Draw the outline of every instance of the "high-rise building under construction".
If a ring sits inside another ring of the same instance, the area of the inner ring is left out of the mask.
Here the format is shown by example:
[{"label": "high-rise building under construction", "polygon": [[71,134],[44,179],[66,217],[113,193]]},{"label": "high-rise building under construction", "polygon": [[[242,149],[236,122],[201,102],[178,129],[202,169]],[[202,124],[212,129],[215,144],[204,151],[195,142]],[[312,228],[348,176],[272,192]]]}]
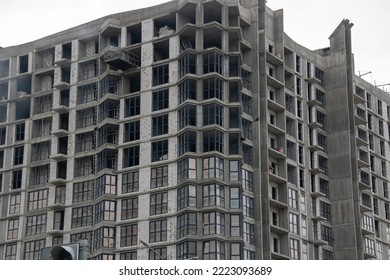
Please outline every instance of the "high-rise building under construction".
[{"label": "high-rise building under construction", "polygon": [[354,61],[351,46],[351,22],[343,19],[330,37],[330,46],[312,51],[294,41],[284,33],[283,10],[271,11],[263,0],[175,0],[153,7],[111,15],[26,44],[0,49],[0,259],[40,259],[42,248],[88,239],[89,259],[390,259],[389,143],[390,135],[390,95],[354,74]]}]

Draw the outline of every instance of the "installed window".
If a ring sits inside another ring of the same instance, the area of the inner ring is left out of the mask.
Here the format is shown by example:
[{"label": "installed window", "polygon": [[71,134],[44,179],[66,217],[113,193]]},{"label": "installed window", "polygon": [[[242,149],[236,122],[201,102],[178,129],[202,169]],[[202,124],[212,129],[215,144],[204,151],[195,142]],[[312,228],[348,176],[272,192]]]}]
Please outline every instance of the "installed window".
[{"label": "installed window", "polygon": [[149,260],[166,260],[167,258],[167,247],[159,247],[161,248],[157,248],[149,249]]},{"label": "installed window", "polygon": [[157,66],[153,68],[153,86],[156,86],[170,82],[169,81],[169,66],[168,64],[164,64],[166,65]]},{"label": "installed window", "polygon": [[222,158],[216,157],[210,157],[202,160],[203,164],[203,177],[204,179],[215,178],[223,180],[224,176],[224,162]]},{"label": "installed window", "polygon": [[224,236],[225,234],[225,214],[215,211],[216,212],[203,213],[203,235],[211,235],[215,234]]},{"label": "installed window", "polygon": [[105,194],[109,194],[116,195],[117,193],[117,189],[116,191],[117,185],[117,179],[116,175],[111,175],[105,174],[96,179],[96,186],[95,193],[94,197],[97,198]]},{"label": "installed window", "polygon": [[385,216],[386,220],[390,220],[390,204],[386,202],[385,203]]},{"label": "installed window", "polygon": [[203,207],[216,206],[225,207],[225,195],[224,186],[217,184],[210,184],[212,185],[207,185],[203,186]]},{"label": "installed window", "polygon": [[80,227],[91,226],[93,223],[93,206],[81,206],[83,207],[73,208],[72,210],[72,214],[71,227],[74,228]]},{"label": "installed window", "polygon": [[254,245],[255,243],[255,229],[254,225],[246,222],[244,222],[243,225],[243,232],[244,240],[245,242],[251,244],[249,245]]},{"label": "installed window", "polygon": [[298,208],[297,191],[291,188],[288,188],[288,196],[289,206],[295,209],[299,209]]},{"label": "installed window", "polygon": [[97,119],[96,108],[94,107],[90,107],[90,108],[79,110],[76,111],[76,118],[77,116],[76,124],[76,128],[81,128],[91,126],[96,124]]},{"label": "installed window", "polygon": [[230,160],[229,163],[229,180],[232,182],[238,182],[240,179],[240,161],[236,160]]},{"label": "installed window", "polygon": [[177,237],[178,239],[188,235],[197,235],[197,213],[194,213],[190,212],[192,213],[186,213],[181,215],[177,217]]},{"label": "installed window", "polygon": [[99,81],[99,98],[101,98],[105,95],[109,93],[112,94],[118,94],[119,86],[119,81],[118,77],[112,75],[108,75]]},{"label": "installed window", "polygon": [[161,141],[154,142],[151,144],[152,148],[152,154],[151,161],[154,162],[168,159],[168,140],[163,140]]},{"label": "installed window", "polygon": [[224,134],[221,131],[214,129],[213,130],[203,131],[203,152],[206,152],[215,151],[223,153]]},{"label": "installed window", "polygon": [[293,239],[291,237],[290,242],[290,255],[291,259],[295,259],[296,260],[300,259],[299,256],[299,240]]},{"label": "installed window", "polygon": [[180,84],[179,85],[179,104],[180,104],[189,99],[194,100],[198,99],[197,98],[197,81],[193,79],[186,79]]},{"label": "installed window", "polygon": [[132,246],[137,245],[138,241],[138,225],[136,224],[128,224],[130,225],[125,225],[120,227],[120,247]]},{"label": "installed window", "polygon": [[177,190],[177,210],[180,210],[187,207],[196,207],[196,186],[194,185],[187,185],[182,187]]},{"label": "installed window", "polygon": [[331,205],[323,201],[320,201],[320,210],[321,216],[325,218],[327,221],[331,221]]},{"label": "installed window", "polygon": [[169,117],[168,119],[168,114],[164,114],[166,115],[157,116],[152,118],[152,136],[156,136],[166,134],[168,133],[169,124],[168,123]]},{"label": "installed window", "polygon": [[186,241],[176,245],[176,259],[179,260],[186,260],[194,258],[197,256],[197,242],[195,241]]},{"label": "installed window", "polygon": [[21,207],[21,194],[19,193],[20,194],[15,194],[10,196],[9,205],[9,209],[8,213],[11,214],[16,214],[20,213]]},{"label": "installed window", "polygon": [[253,172],[249,171],[245,169],[242,169],[242,185],[244,189],[249,191],[253,191]]},{"label": "installed window", "polygon": [[47,228],[46,229],[47,219],[47,214],[40,214],[38,215],[27,217],[26,236],[39,234],[44,233],[46,232]]},{"label": "installed window", "polygon": [[216,103],[211,103],[213,104],[208,104],[203,106],[203,126],[215,124],[223,127],[223,111],[224,113],[223,106],[222,106]]},{"label": "installed window", "polygon": [[242,197],[242,204],[243,212],[244,216],[251,218],[254,218],[254,199],[251,197],[244,195]]},{"label": "installed window", "polygon": [[25,123],[20,123],[15,125],[15,141],[23,141],[25,138]]},{"label": "installed window", "polygon": [[7,237],[8,240],[12,239],[16,239],[18,238],[19,226],[19,220],[18,218],[16,219],[12,219],[8,220],[8,224]]},{"label": "installed window", "polygon": [[168,89],[164,89],[164,90],[157,91],[152,93],[152,111],[156,111],[168,108],[169,106],[169,91]]},{"label": "installed window", "polygon": [[125,109],[124,111],[125,115],[123,116],[128,117],[136,116],[140,114],[140,96],[136,96],[134,97],[133,97],[125,99]]},{"label": "installed window", "polygon": [[85,201],[89,201],[93,199],[93,197],[95,186],[95,182],[94,180],[90,180],[88,181],[81,182],[75,183],[73,185],[73,203],[75,203]]},{"label": "installed window", "polygon": [[123,174],[122,177],[122,191],[123,195],[125,193],[137,192],[139,189],[139,171],[131,171],[133,172],[128,172]]},{"label": "installed window", "polygon": [[98,62],[97,60],[92,60],[78,64],[78,80],[81,81],[85,80],[90,79],[97,76],[98,74],[99,69]]},{"label": "installed window", "polygon": [[245,144],[242,144],[242,148],[243,158],[244,163],[248,164],[249,165],[253,165],[253,147],[249,145]]},{"label": "installed window", "polygon": [[[235,155],[240,153],[240,134],[238,133],[229,133],[228,138],[229,145],[228,147],[229,151],[229,155]],[[232,176],[231,178],[233,178]]]},{"label": "installed window", "polygon": [[229,191],[230,199],[229,198],[230,204],[229,202],[230,208],[231,209],[240,209],[241,207],[241,193],[240,188],[236,187],[231,187]]},{"label": "installed window", "polygon": [[295,214],[290,212],[289,215],[289,230],[290,232],[295,234],[299,234],[298,228],[299,230],[298,219],[298,215]]},{"label": "installed window", "polygon": [[150,215],[156,215],[163,214],[168,212],[168,192],[162,192],[164,193],[160,193],[152,194],[150,196]]},{"label": "installed window", "polygon": [[218,99],[223,100],[223,81],[216,77],[212,77],[214,78],[210,78],[203,80],[203,99],[205,100],[213,98],[217,98]]},{"label": "installed window", "polygon": [[82,104],[92,102],[96,100],[97,98],[97,90],[98,86],[97,83],[91,83],[93,84],[84,85],[77,88],[77,104]]},{"label": "installed window", "polygon": [[135,121],[127,123],[124,124],[124,142],[126,142],[138,140],[140,139],[140,121],[138,120],[139,121]]},{"label": "installed window", "polygon": [[92,251],[96,250],[100,248],[113,248],[115,243],[115,229],[112,227],[101,227],[93,231],[92,246]]},{"label": "installed window", "polygon": [[105,144],[118,144],[118,140],[119,126],[111,124],[107,124],[105,125],[104,125],[98,129],[97,130],[98,141],[97,142],[97,146],[100,147]]},{"label": "installed window", "polygon": [[137,251],[130,251],[132,252],[128,252],[120,253],[120,260],[137,260]]},{"label": "installed window", "polygon": [[333,242],[332,229],[330,227],[323,225],[321,225],[321,232],[322,240],[327,241],[329,246],[332,246]]},{"label": "installed window", "polygon": [[125,148],[123,151],[123,163],[124,167],[128,167],[140,165],[139,164],[140,151],[139,146],[132,146],[134,147]]},{"label": "installed window", "polygon": [[196,74],[196,69],[197,55],[194,53],[186,53],[186,54],[182,56],[179,60],[179,69],[180,77],[182,77],[187,74]]},{"label": "installed window", "polygon": [[194,158],[187,158],[178,162],[178,182],[182,182],[188,179],[196,179],[197,177],[197,168],[196,159]]},{"label": "installed window", "polygon": [[217,240],[212,240],[208,241],[204,241],[203,244],[203,259],[206,260],[224,260],[225,258],[225,243],[221,241]]},{"label": "installed window", "polygon": [[241,243],[230,243],[230,259],[233,260],[239,260],[243,259],[242,252],[242,247]]},{"label": "installed window", "polygon": [[47,189],[42,189],[44,190],[40,190],[29,192],[28,195],[28,210],[35,210],[43,208],[46,208],[48,204],[48,198],[49,190]]},{"label": "installed window", "polygon": [[242,118],[242,130],[244,138],[247,138],[249,140],[253,140],[253,131],[252,122],[249,120]]},{"label": "installed window", "polygon": [[42,249],[45,247],[45,239],[40,239],[42,240],[38,240],[27,242],[25,242],[24,260],[39,260],[40,258]]},{"label": "installed window", "polygon": [[194,105],[187,105],[182,108],[183,109],[178,110],[178,128],[179,130],[185,127],[186,126],[196,126],[196,119],[197,113],[196,106]]},{"label": "installed window", "polygon": [[242,223],[241,219],[241,215],[231,214],[230,217],[230,236],[233,237],[241,237],[242,235],[242,229],[241,227]]},{"label": "installed window", "polygon": [[77,177],[86,176],[91,175],[95,173],[95,157],[93,156],[85,156],[87,157],[78,158],[75,161],[74,176]]},{"label": "installed window", "polygon": [[324,92],[318,89],[316,89],[316,99],[320,104],[319,106],[325,109],[326,107],[326,96]]},{"label": "installed window", "polygon": [[223,66],[223,55],[215,51],[211,52],[203,54],[203,74],[209,73],[212,72],[216,72],[220,74],[222,74]]},{"label": "installed window", "polygon": [[20,147],[15,147],[14,150],[14,165],[18,165],[23,164],[24,152],[24,146],[18,146]]},{"label": "installed window", "polygon": [[252,115],[252,97],[248,95],[244,94],[241,95],[242,108],[243,112],[249,115]]},{"label": "installed window", "polygon": [[95,205],[94,212],[94,223],[98,223],[102,221],[115,221],[116,219],[116,203],[117,202],[113,201],[104,200]]},{"label": "installed window", "polygon": [[307,238],[308,236],[308,226],[307,217],[303,216],[302,215],[301,224],[301,233],[303,237]]},{"label": "installed window", "polygon": [[157,188],[168,186],[168,165],[163,166],[157,167],[151,169],[151,184],[150,189]]},{"label": "installed window", "polygon": [[122,199],[121,204],[121,220],[133,219],[138,217],[138,195],[137,197],[133,197],[125,199]]},{"label": "installed window", "polygon": [[252,73],[243,69],[241,69],[241,77],[242,83],[244,88],[248,89],[250,92],[252,89]]},{"label": "installed window", "polygon": [[178,150],[179,156],[180,156],[188,152],[195,153],[196,153],[197,143],[197,135],[196,131],[185,131],[185,132],[178,136]]},{"label": "installed window", "polygon": [[149,226],[149,242],[151,243],[165,241],[167,240],[167,219],[162,219],[164,220],[150,221]]},{"label": "installed window", "polygon": [[93,130],[92,132],[88,132],[79,134],[76,134],[75,138],[75,151],[78,152],[82,152],[91,150],[95,149],[96,144],[96,140],[95,133]]},{"label": "installed window", "polygon": [[23,171],[21,168],[20,170],[16,170],[12,171],[12,190],[19,189],[22,187],[22,179]]}]

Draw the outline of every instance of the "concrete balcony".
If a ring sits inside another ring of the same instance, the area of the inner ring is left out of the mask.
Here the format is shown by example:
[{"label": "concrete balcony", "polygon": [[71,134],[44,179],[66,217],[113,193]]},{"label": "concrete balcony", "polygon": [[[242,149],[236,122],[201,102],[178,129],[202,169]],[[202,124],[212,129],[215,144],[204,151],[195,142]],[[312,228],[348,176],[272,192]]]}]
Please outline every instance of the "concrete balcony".
[{"label": "concrete balcony", "polygon": [[276,112],[280,112],[285,110],[285,107],[277,102],[276,100],[268,99],[267,105],[268,103],[268,108]]},{"label": "concrete balcony", "polygon": [[70,88],[70,84],[66,82],[62,82],[64,81],[56,83],[52,86],[55,88],[59,90],[63,90],[68,89]]},{"label": "concrete balcony", "polygon": [[284,151],[283,147],[273,148],[274,147],[269,147],[268,152],[270,157],[274,158],[275,159],[285,159],[286,157],[285,153],[284,155]]},{"label": "concrete balcony", "polygon": [[61,58],[54,61],[54,62],[56,66],[62,67],[69,66],[71,64],[71,60],[68,58]]},{"label": "concrete balcony", "polygon": [[284,87],[284,83],[273,77],[269,75],[267,75],[267,84],[274,88],[275,89],[279,89]]},{"label": "concrete balcony", "polygon": [[290,257],[287,255],[277,252],[273,252],[275,251],[271,252],[271,259],[274,260],[290,260]]},{"label": "concrete balcony", "polygon": [[53,106],[52,111],[59,113],[59,114],[68,112],[70,110],[68,106],[64,105],[59,105],[54,107]]},{"label": "concrete balcony", "polygon": [[273,53],[267,51],[266,54],[266,61],[271,64],[275,66],[282,65],[283,65],[284,62],[283,61],[282,55],[278,53],[277,54],[273,54]]},{"label": "concrete balcony", "polygon": [[288,207],[289,206],[285,203],[281,201],[273,199],[270,199],[270,205],[275,208],[280,209],[287,209]]},{"label": "concrete balcony", "polygon": [[53,178],[55,179],[51,179],[49,182],[50,184],[58,186],[63,185],[65,185],[67,182],[67,180],[62,178]]}]

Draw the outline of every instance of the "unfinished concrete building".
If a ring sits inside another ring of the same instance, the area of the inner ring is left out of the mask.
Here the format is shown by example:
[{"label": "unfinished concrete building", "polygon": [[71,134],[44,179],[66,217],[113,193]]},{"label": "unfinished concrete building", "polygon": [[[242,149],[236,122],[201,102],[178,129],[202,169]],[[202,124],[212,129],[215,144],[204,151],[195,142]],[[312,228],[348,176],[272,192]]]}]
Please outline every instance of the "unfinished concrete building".
[{"label": "unfinished concrete building", "polygon": [[389,142],[390,96],[355,75],[351,46],[351,23],[344,19],[330,37],[330,45],[323,49],[312,51],[296,43],[283,32],[283,10],[273,11],[267,7],[264,0],[176,0],[154,7],[111,15],[23,45],[0,49],[0,259],[40,259],[42,248],[87,239],[90,245],[89,259],[390,259]]}]

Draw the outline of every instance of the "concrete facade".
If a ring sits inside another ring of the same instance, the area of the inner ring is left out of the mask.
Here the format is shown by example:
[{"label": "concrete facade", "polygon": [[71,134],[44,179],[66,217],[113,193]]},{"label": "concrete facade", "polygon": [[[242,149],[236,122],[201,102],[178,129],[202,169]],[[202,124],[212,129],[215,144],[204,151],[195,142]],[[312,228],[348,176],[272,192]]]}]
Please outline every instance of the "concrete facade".
[{"label": "concrete facade", "polygon": [[389,143],[390,135],[390,96],[355,75],[351,38],[352,23],[344,19],[330,37],[330,46],[313,52],[295,42],[284,33],[283,10],[273,11],[267,7],[264,0],[176,0],[154,7],[111,15],[23,45],[0,49],[0,259],[40,259],[42,248],[87,239],[90,245],[89,259],[390,259]]}]

